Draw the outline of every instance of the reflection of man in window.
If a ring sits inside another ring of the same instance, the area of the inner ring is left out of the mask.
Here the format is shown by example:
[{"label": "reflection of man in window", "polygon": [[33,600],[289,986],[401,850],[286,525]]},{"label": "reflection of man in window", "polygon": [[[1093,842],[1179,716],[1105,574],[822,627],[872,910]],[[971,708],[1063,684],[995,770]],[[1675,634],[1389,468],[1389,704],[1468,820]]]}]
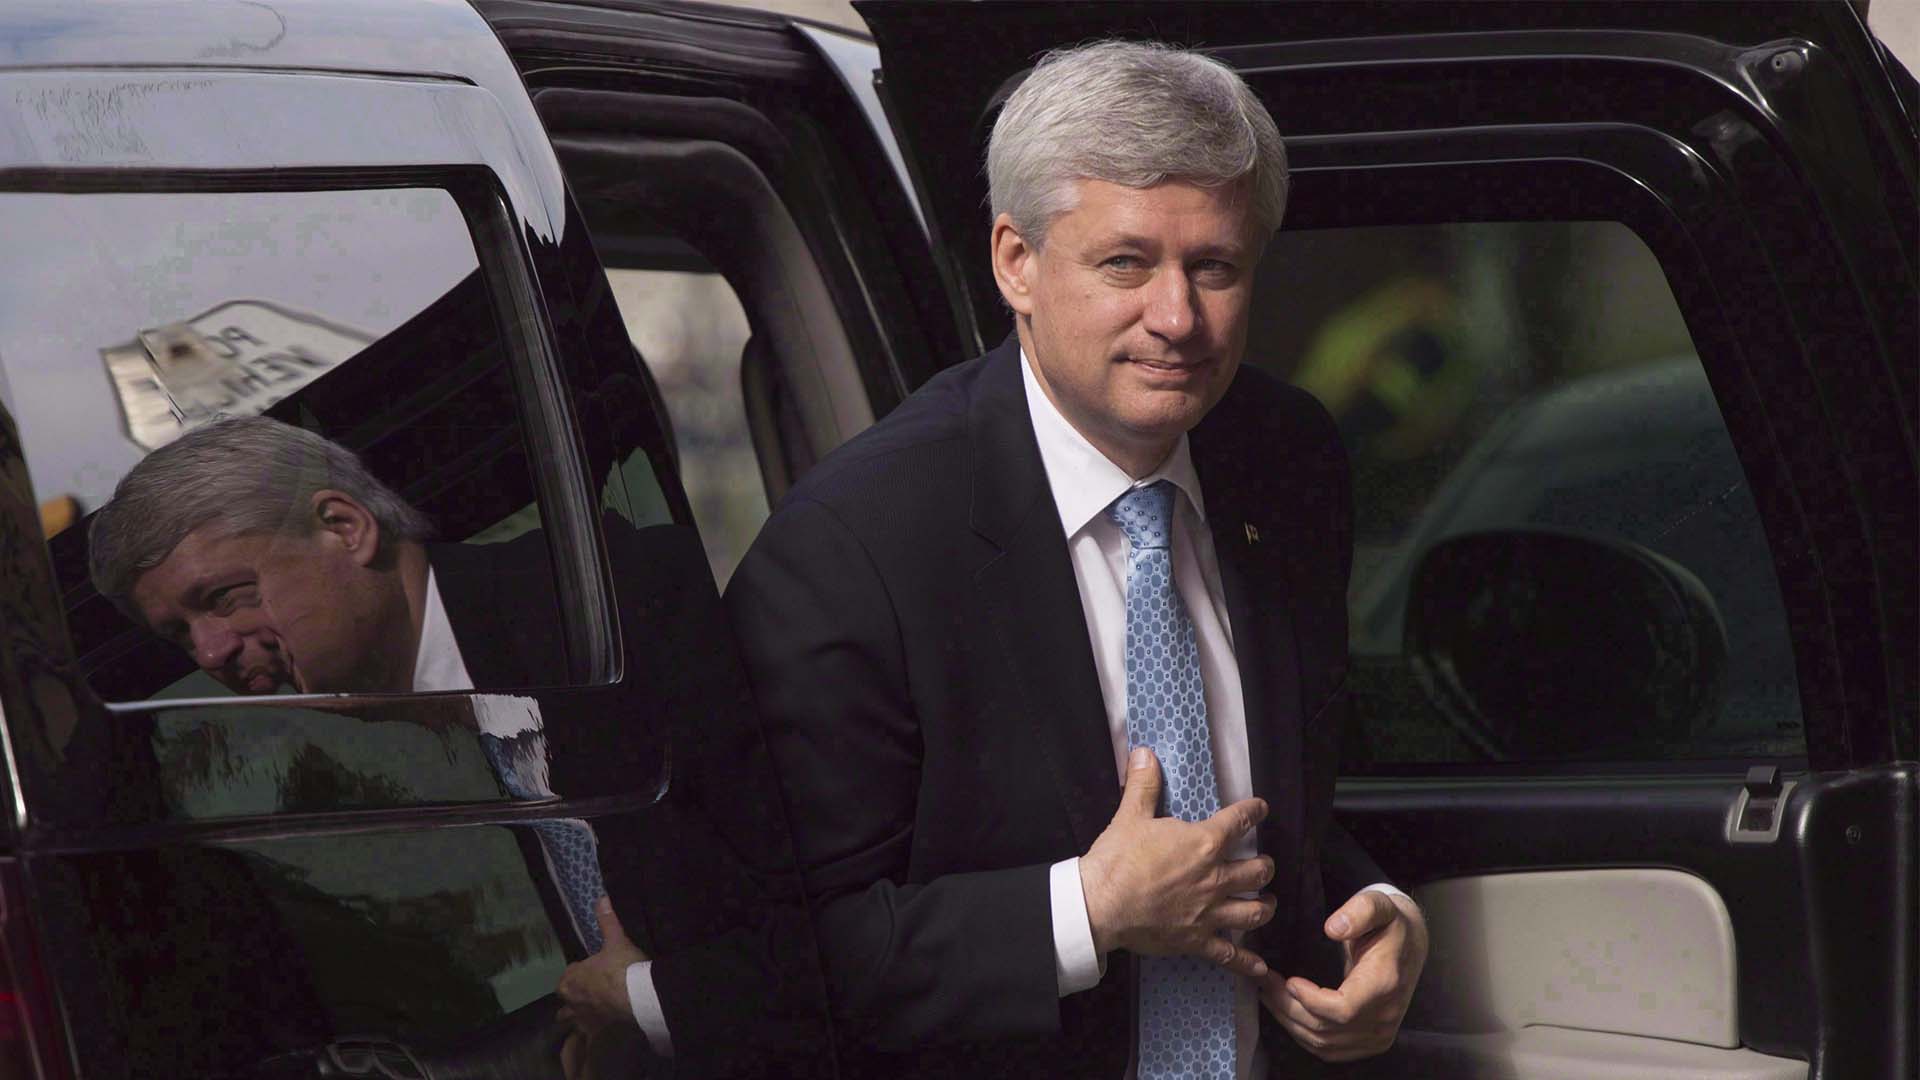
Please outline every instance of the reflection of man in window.
[{"label": "reflection of man in window", "polygon": [[92,571],[98,591],[120,602],[150,630],[185,649],[203,670],[238,693],[269,694],[284,685],[309,693],[464,689],[472,686],[446,618],[424,542],[432,531],[427,519],[363,469],[353,454],[316,435],[264,418],[224,421],[193,432],[144,460],[121,482],[111,503],[96,516],[90,532]]},{"label": "reflection of man in window", "polygon": [[[89,526],[91,571],[96,588],[148,628],[186,649],[202,669],[239,692],[417,692],[550,685],[564,678],[565,654],[546,614],[557,611],[550,559],[538,530],[502,543],[429,543],[426,519],[368,473],[353,454],[321,437],[266,418],[221,421],[185,435],[137,464]],[[792,853],[740,796],[771,788],[755,730],[741,730],[723,708],[700,711],[701,729],[675,758],[674,792],[642,817],[604,818],[606,848],[629,856],[610,867],[621,894],[640,901],[656,962],[628,939],[610,909],[594,910],[602,891],[596,844],[583,822],[531,822],[581,941],[624,992],[619,1018],[632,1017],[655,1053],[673,1056],[682,1075],[768,1065],[786,1074],[812,1057],[824,1036],[797,883],[788,889]],[[528,698],[474,697],[480,741],[508,795],[549,796],[547,735],[556,739],[552,764],[567,795],[605,794],[633,778],[608,773],[622,758],[592,723],[547,733]],[[622,611],[628,626],[661,619],[696,642],[718,641],[724,632],[713,596],[706,625],[671,597],[675,587],[648,576],[674,572],[675,528],[618,531],[609,525],[607,543],[626,576],[620,596],[647,599],[649,612]],[[700,664],[673,647],[655,647],[638,659],[637,684],[680,685],[651,663]],[[710,676],[729,685],[740,677],[721,664]]]},{"label": "reflection of man in window", "polygon": [[[143,460],[125,477],[89,529],[91,571],[96,587],[153,632],[183,648],[205,672],[240,694],[268,694],[287,686],[302,693],[455,691],[550,681],[561,669],[556,644],[501,629],[518,611],[493,610],[504,596],[552,598],[546,556],[535,533],[501,545],[427,544],[432,528],[426,517],[365,470],[354,454],[320,436],[264,417],[221,421],[190,433]],[[507,794],[515,798],[551,797],[545,739],[537,709],[524,698],[479,698],[473,710],[481,746]],[[582,821],[555,820],[531,823],[576,929],[589,950],[599,950],[603,939],[593,906],[603,891],[592,832]]]}]

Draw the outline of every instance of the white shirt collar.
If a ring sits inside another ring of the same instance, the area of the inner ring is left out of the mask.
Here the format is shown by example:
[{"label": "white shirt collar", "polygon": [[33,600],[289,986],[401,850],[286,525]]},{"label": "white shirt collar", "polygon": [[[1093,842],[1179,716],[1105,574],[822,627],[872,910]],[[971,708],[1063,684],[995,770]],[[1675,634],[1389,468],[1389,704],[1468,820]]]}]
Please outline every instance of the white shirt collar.
[{"label": "white shirt collar", "polygon": [[473,686],[444,606],[430,565],[426,587],[425,604],[413,678],[413,691],[420,692],[472,690]]},{"label": "white shirt collar", "polygon": [[1188,436],[1183,432],[1165,461],[1152,474],[1136,481],[1098,450],[1059,412],[1038,382],[1023,348],[1019,357],[1028,407],[1041,458],[1066,537],[1072,538],[1130,488],[1145,486],[1166,478],[1186,495],[1201,524],[1206,520],[1205,506],[1191,458]]}]

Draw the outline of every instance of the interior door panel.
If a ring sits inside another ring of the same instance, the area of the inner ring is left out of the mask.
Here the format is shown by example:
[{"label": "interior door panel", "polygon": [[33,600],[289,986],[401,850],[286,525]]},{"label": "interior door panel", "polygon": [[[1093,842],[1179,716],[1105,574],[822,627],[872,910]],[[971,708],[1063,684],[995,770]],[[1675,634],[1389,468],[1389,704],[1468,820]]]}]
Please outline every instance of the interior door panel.
[{"label": "interior door panel", "polygon": [[[1732,839],[1732,812],[1744,789],[1741,776],[1600,776],[1342,781],[1336,816],[1397,881],[1429,902],[1434,953],[1415,998],[1418,1013],[1382,1065],[1385,1076],[1744,1076],[1739,1072],[1685,1072],[1678,1064],[1691,1057],[1701,1070],[1753,1061],[1751,1054],[1715,1057],[1678,1050],[1676,1017],[1652,1016],[1643,1026],[1607,1020],[1633,1016],[1648,992],[1658,1006],[1681,987],[1661,984],[1650,964],[1656,930],[1695,956],[1671,958],[1669,976],[1706,977],[1731,931],[1733,1033],[1744,1050],[1801,1064],[1804,1072],[1749,1074],[1840,1078],[1905,1077],[1914,988],[1913,925],[1920,906],[1916,891],[1914,807],[1920,799],[1920,766],[1895,764],[1841,773],[1805,773],[1784,797],[1778,840],[1765,844]],[[1631,1049],[1608,1050],[1595,1060],[1640,1061],[1639,1072],[1555,1072],[1577,1047],[1637,1047],[1648,1039],[1586,1033],[1549,1037],[1525,1023],[1570,1024],[1659,1032],[1674,1061],[1657,1067]],[[1525,986],[1557,972],[1561,993],[1578,986],[1583,995],[1530,1017],[1521,1008],[1532,993],[1546,1010],[1546,986]],[[1614,972],[1594,969],[1592,985],[1575,982],[1583,958],[1606,958],[1612,944],[1624,1001],[1605,1003]],[[1702,888],[1725,904],[1722,924]],[[1597,893],[1573,900],[1583,878]],[[1648,965],[1636,973],[1623,966],[1636,955]],[[1676,885],[1655,872],[1699,883]]]},{"label": "interior door panel", "polygon": [[1471,1077],[1477,1080],[1644,1080],[1653,1076],[1669,1080],[1804,1080],[1810,1073],[1806,1062],[1769,1056],[1743,1049],[1723,1049],[1630,1036],[1544,1027],[1529,1027],[1519,1031],[1471,1035],[1455,1035],[1403,1030],[1398,1045],[1405,1061],[1416,1064],[1406,1075],[1425,1077]]},{"label": "interior door panel", "polygon": [[1400,1035],[1398,1055],[1420,1076],[1506,1078],[1513,1080],[1600,1080],[1648,1076],[1761,1080],[1803,1080],[1809,1071],[1805,1061],[1761,1054],[1738,1045],[1735,937],[1726,903],[1709,882],[1672,868],[1621,868],[1477,875],[1434,882],[1415,890],[1434,942],[1422,983]]},{"label": "interior door panel", "polygon": [[1433,941],[1425,978],[1444,992],[1420,995],[1409,1012],[1407,1027],[1454,1032],[1512,1031],[1538,1024],[1731,1048],[1738,1046],[1734,934],[1725,903],[1711,885],[1692,874],[1661,868],[1613,868],[1481,875],[1435,882],[1416,890]]}]

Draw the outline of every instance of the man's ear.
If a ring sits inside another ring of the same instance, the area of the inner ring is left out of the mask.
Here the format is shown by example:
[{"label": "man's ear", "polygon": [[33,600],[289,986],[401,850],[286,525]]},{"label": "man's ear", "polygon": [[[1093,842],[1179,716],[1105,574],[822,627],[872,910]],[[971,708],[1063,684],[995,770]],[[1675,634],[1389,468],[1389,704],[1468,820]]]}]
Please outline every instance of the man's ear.
[{"label": "man's ear", "polygon": [[994,220],[991,235],[991,260],[996,282],[1005,302],[1018,316],[1030,316],[1033,308],[1031,275],[1034,269],[1033,260],[1036,250],[1016,229],[1009,214],[1001,213]]},{"label": "man's ear", "polygon": [[334,489],[323,489],[310,496],[316,528],[331,534],[355,562],[362,566],[371,565],[379,553],[381,538],[379,524],[368,509],[351,496]]}]

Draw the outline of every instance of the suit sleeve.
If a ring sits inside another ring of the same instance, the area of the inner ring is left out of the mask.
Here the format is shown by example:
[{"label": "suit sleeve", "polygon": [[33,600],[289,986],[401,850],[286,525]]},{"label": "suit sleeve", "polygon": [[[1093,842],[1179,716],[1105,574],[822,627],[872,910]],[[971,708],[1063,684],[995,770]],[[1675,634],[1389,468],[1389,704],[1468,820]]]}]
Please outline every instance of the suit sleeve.
[{"label": "suit sleeve", "polygon": [[[1327,503],[1318,513],[1333,524],[1329,580],[1337,584],[1329,605],[1338,618],[1339,637],[1334,645],[1342,670],[1351,670],[1348,654],[1347,599],[1351,578],[1354,549],[1354,493],[1351,461],[1334,420],[1317,399],[1307,399],[1316,414],[1320,452],[1317,466],[1324,478],[1315,486]],[[1338,821],[1330,818],[1322,847],[1322,874],[1330,910],[1371,884],[1394,884],[1375,860]],[[1342,732],[1352,723],[1352,696],[1343,676],[1325,715],[1326,738],[1330,740],[1329,781],[1337,774]]]},{"label": "suit sleeve", "polygon": [[[819,966],[773,771],[738,659],[725,645],[730,634],[693,531],[674,526],[637,530],[610,520],[605,531],[618,585],[627,668],[623,682],[636,687],[634,727],[655,726],[667,744],[668,780],[661,800],[639,811],[596,817],[605,886],[628,933],[653,959],[647,970],[671,1044],[674,1077],[830,1075],[829,1037]],[[610,792],[633,783],[621,741],[604,737],[609,726],[596,723],[592,742],[570,742],[555,766],[554,784],[563,792]]]},{"label": "suit sleeve", "polygon": [[912,698],[902,630],[884,579],[867,550],[832,510],[817,502],[790,499],[770,521],[730,582],[726,600],[758,701],[778,777],[786,796],[805,887],[815,917],[832,1012],[843,1036],[866,1049],[897,1050],[953,1042],[1052,1034],[1060,1029],[1047,864],[907,881],[923,764],[921,729]]},{"label": "suit sleeve", "polygon": [[1292,407],[1254,428],[1295,432],[1302,441],[1289,453],[1297,468],[1286,474],[1294,487],[1281,498],[1296,509],[1297,519],[1307,527],[1293,547],[1312,561],[1297,579],[1319,586],[1311,602],[1322,614],[1313,623],[1327,628],[1323,645],[1309,649],[1309,654],[1322,657],[1334,686],[1330,697],[1307,722],[1307,781],[1312,801],[1310,816],[1325,823],[1318,842],[1324,910],[1305,920],[1302,928],[1316,949],[1325,944],[1319,921],[1357,892],[1373,884],[1393,884],[1375,860],[1331,814],[1343,732],[1352,721],[1351,693],[1345,681],[1349,670],[1348,596],[1354,552],[1354,494],[1351,462],[1334,419],[1317,399],[1297,390],[1285,391]]},{"label": "suit sleeve", "polygon": [[1394,884],[1368,853],[1348,831],[1336,821],[1330,821],[1322,850],[1322,874],[1329,912],[1363,889],[1378,884]]}]

